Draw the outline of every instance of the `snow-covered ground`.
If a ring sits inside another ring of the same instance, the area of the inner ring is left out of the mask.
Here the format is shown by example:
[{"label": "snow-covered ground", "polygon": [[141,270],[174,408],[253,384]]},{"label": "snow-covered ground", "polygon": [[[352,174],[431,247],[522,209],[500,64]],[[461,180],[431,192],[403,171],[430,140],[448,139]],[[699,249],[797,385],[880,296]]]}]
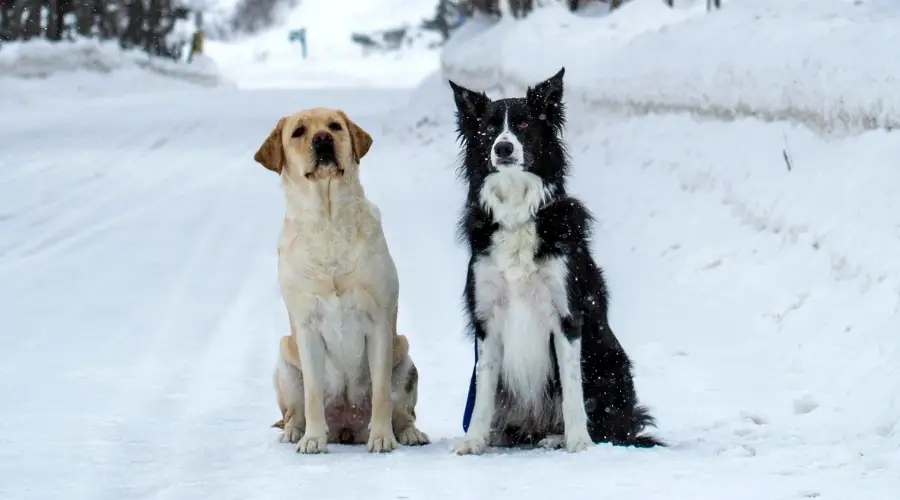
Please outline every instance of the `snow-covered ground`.
[{"label": "snow-covered ground", "polygon": [[[459,307],[467,256],[455,240],[455,222],[464,192],[453,174],[457,153],[449,89],[436,74],[415,91],[363,88],[256,90],[177,85],[153,92],[74,96],[61,77],[40,82],[55,98],[11,102],[9,80],[0,79],[4,129],[0,137],[0,488],[0,499],[281,499],[289,495],[328,499],[590,498],[894,500],[900,488],[900,203],[896,195],[900,138],[883,130],[826,138],[794,120],[694,118],[635,107],[629,113],[591,101],[573,66],[568,135],[575,163],[571,187],[598,217],[595,253],[606,270],[612,294],[612,326],[634,360],[639,397],[655,412],[670,449],[638,450],[598,446],[580,454],[505,451],[472,458],[451,456],[448,441],[457,436],[472,362]],[[374,457],[359,447],[332,446],[330,456],[300,456],[268,426],[279,417],[270,380],[278,341],[288,322],[275,281],[275,244],[284,205],[277,177],[252,161],[252,154],[281,115],[312,105],[341,106],[376,139],[362,169],[367,193],[380,207],[402,284],[400,322],[420,371],[419,423],[435,444]],[[460,83],[494,89],[513,89],[521,82],[509,73],[480,73],[479,59],[464,60],[453,50],[471,50],[462,37],[444,55],[444,65]],[[535,63],[534,80],[567,61],[564,53],[540,60],[520,59],[517,72]],[[870,64],[858,78],[887,78]],[[594,22],[630,22],[626,11]],[[770,82],[794,88],[777,72]]]}]

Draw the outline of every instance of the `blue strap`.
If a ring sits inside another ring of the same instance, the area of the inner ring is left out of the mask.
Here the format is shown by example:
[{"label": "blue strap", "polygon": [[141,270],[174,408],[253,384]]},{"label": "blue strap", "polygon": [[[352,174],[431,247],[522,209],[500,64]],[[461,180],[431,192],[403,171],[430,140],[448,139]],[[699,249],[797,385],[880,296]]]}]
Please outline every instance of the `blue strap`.
[{"label": "blue strap", "polygon": [[473,342],[475,354],[475,365],[472,372],[466,404],[462,423],[464,432],[467,432],[469,426],[475,403],[476,381],[476,370],[478,359],[477,341]]}]

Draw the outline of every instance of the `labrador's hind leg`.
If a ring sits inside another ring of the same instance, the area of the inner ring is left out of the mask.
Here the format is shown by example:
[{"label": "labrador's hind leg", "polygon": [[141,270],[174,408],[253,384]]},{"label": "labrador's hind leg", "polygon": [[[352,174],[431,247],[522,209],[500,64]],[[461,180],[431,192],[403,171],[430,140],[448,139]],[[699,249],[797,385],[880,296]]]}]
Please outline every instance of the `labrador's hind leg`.
[{"label": "labrador's hind leg", "polygon": [[284,336],[280,342],[280,350],[273,378],[278,406],[282,414],[282,420],[273,425],[282,428],[281,442],[297,443],[305,431],[305,421],[303,383],[302,373],[299,366],[299,361],[296,344],[291,336]]},{"label": "labrador's hind leg", "polygon": [[408,346],[406,338],[401,335],[396,335],[394,342],[394,351],[395,355],[392,379],[391,397],[393,401],[392,425],[396,438],[400,444],[410,446],[424,445],[430,442],[429,437],[415,426],[416,416],[415,408],[417,403],[418,389],[418,371],[413,361],[408,355]]}]

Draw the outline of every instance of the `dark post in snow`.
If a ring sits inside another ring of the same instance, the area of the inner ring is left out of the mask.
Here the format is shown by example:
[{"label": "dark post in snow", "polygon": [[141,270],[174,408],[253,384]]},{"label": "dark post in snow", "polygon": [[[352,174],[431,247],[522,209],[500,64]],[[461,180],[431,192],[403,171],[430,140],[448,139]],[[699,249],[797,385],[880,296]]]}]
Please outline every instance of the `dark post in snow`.
[{"label": "dark post in snow", "polygon": [[66,14],[71,11],[71,2],[68,0],[49,0],[49,10],[46,21],[46,39],[53,41],[58,41],[62,40],[64,29],[64,19]]},{"label": "dark post in snow", "polygon": [[481,12],[486,14],[493,15],[499,15],[500,13],[498,0],[470,0],[471,5],[473,10]]},{"label": "dark post in snow", "polygon": [[526,17],[534,8],[534,0],[508,0],[510,5],[511,10],[513,14],[514,18],[518,19]]}]

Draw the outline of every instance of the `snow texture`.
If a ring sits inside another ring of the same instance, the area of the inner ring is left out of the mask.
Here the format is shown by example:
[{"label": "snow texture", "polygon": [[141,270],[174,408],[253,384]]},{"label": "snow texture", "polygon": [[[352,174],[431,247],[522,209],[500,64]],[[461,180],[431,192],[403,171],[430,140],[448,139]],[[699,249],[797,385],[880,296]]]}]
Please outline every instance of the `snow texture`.
[{"label": "snow texture", "polygon": [[572,14],[560,5],[540,9],[523,21],[471,22],[458,33],[442,56],[442,68],[462,84],[505,93],[520,93],[529,83],[545,79],[565,65],[570,98],[604,111],[636,114],[682,112],[720,119],[753,117],[768,121],[785,120],[802,123],[823,133],[895,128],[900,122],[900,60],[887,47],[900,46],[900,7],[890,1],[802,0],[734,0],[723,2],[723,9],[707,13],[703,1],[678,2],[672,10],[659,0],[634,0],[607,17],[588,17]]},{"label": "snow texture", "polygon": [[[156,92],[124,92],[114,77],[103,94],[79,91],[77,74],[37,81],[40,96],[21,100],[21,79],[0,79],[4,129],[0,144],[0,499],[34,500],[318,498],[325,499],[580,499],[895,500],[900,487],[900,200],[896,195],[900,138],[882,129],[828,138],[799,123],[750,119],[697,121],[686,113],[610,114],[611,107],[590,107],[576,70],[568,88],[570,119],[567,135],[573,157],[572,191],[598,216],[594,253],[605,268],[611,294],[611,325],[633,359],[638,393],[659,420],[658,434],[673,446],[649,451],[598,445],[582,453],[494,450],[481,457],[453,457],[450,442],[459,435],[472,359],[472,343],[465,337],[461,298],[468,255],[456,241],[455,226],[465,189],[453,174],[457,159],[452,98],[443,74],[430,75],[415,91],[350,88],[246,91],[146,80],[160,86]],[[276,282],[276,242],[285,204],[277,178],[251,158],[279,117],[305,106],[342,107],[375,138],[361,170],[367,194],[379,207],[401,282],[399,330],[407,336],[420,376],[418,423],[435,443],[375,457],[361,447],[333,446],[325,456],[300,456],[268,426],[279,417],[271,381],[279,337],[287,331],[287,319]],[[500,88],[472,57],[468,83]],[[534,77],[545,78],[559,62],[533,57]],[[779,72],[769,74],[769,87],[793,85]],[[829,62],[829,46],[809,55]]]}]

